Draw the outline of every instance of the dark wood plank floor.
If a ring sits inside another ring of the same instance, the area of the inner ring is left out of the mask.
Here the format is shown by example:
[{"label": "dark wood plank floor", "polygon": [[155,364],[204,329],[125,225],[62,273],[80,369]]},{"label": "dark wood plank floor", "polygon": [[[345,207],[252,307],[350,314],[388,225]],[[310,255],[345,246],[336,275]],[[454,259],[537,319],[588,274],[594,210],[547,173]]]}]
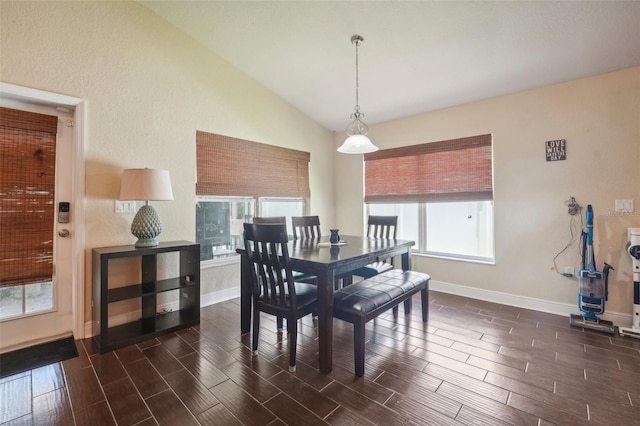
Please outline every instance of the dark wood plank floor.
[{"label": "dark wood plank floor", "polygon": [[239,300],[234,300],[203,308],[200,326],[102,355],[98,354],[90,339],[78,341],[79,357],[0,380],[0,424],[5,425],[310,425],[322,424],[343,425],[640,425],[640,340],[569,328],[567,318],[430,291],[429,323],[421,323],[419,297],[414,298],[414,310],[409,317],[401,313],[395,319],[390,312],[367,325],[367,355],[364,379],[353,376],[352,325],[335,321],[334,370],[329,376],[317,372],[317,329],[311,316],[301,320],[297,372],[288,373],[287,334],[277,333],[273,318],[264,316],[258,357],[252,356],[248,346],[250,336],[239,333]]}]

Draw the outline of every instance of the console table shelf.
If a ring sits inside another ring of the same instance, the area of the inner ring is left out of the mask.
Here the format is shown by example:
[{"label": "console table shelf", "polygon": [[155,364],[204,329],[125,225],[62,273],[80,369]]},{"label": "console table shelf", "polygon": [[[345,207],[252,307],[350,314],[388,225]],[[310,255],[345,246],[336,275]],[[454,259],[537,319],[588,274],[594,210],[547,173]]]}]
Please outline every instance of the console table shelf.
[{"label": "console table shelf", "polygon": [[[93,277],[92,281],[93,287],[92,313],[94,339],[102,353],[126,346],[182,328],[198,324],[200,320],[200,245],[184,241],[162,243],[154,248],[136,248],[132,246],[122,246],[94,248],[92,253]],[[139,257],[141,273],[139,279],[141,283],[113,288],[109,288],[110,274],[110,260]],[[127,323],[109,327],[109,312],[111,303],[140,299],[140,318]],[[166,279],[158,279],[158,256],[167,253],[177,253],[179,264],[177,275]],[[179,309],[169,312],[157,312],[157,295],[171,291],[178,291]]]}]

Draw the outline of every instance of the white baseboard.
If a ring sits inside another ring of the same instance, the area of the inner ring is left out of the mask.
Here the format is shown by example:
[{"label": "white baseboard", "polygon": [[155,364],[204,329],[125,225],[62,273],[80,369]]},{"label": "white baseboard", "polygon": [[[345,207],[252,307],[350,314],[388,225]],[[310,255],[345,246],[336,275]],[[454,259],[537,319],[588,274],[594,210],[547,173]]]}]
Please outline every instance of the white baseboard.
[{"label": "white baseboard", "polygon": [[[497,303],[559,315],[569,318],[570,314],[580,314],[577,304],[569,304],[482,289],[438,281],[432,279],[429,284],[430,290],[451,294]],[[240,297],[240,289],[237,287],[209,293],[201,295],[201,308],[235,298]],[[632,315],[616,312],[605,311],[602,319],[613,322],[615,325],[628,327],[632,326]],[[139,319],[137,313],[129,313],[110,318],[114,326]],[[158,306],[159,310],[175,310],[179,307],[177,302]],[[92,322],[86,322],[85,327],[85,337],[92,337]]]},{"label": "white baseboard", "polygon": [[240,297],[240,290],[239,286],[234,288],[231,288],[201,295],[201,307],[209,306],[218,303],[226,301],[232,299]]},{"label": "white baseboard", "polygon": [[[505,293],[471,287],[439,281],[432,280],[429,283],[429,289],[435,291],[467,297],[511,306],[524,308],[568,317],[569,319],[570,314],[579,314],[580,312],[577,306],[577,294],[576,297],[576,304],[569,304]],[[632,323],[632,316],[627,314],[616,312],[605,311],[602,319],[613,322],[616,326],[630,326]]]},{"label": "white baseboard", "polygon": [[[240,287],[234,288],[226,289],[201,295],[200,306],[203,307],[226,301],[235,298],[240,297]],[[112,327],[130,322],[137,321],[140,317],[139,312],[131,312],[110,317],[110,323]],[[158,312],[179,310],[179,302],[166,303],[158,306]],[[85,323],[85,337],[92,337],[92,321],[90,321]]]}]

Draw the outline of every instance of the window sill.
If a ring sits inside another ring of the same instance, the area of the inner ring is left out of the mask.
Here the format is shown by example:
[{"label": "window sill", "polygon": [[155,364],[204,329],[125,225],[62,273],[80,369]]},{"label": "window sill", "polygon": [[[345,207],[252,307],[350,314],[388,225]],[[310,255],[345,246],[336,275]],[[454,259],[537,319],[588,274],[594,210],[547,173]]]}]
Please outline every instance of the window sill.
[{"label": "window sill", "polygon": [[473,257],[467,256],[457,256],[449,254],[429,253],[412,251],[412,256],[432,258],[446,260],[480,264],[495,266],[495,259]]},{"label": "window sill", "polygon": [[230,265],[235,264],[239,264],[241,255],[229,255],[231,256],[226,256],[212,259],[208,260],[204,260],[200,262],[201,269],[206,269],[213,268]]},{"label": "window sill", "polygon": [[57,309],[53,308],[49,308],[40,310],[33,311],[26,313],[17,314],[0,318],[0,322],[6,322],[15,320],[19,320],[40,315],[52,313],[57,312]]}]

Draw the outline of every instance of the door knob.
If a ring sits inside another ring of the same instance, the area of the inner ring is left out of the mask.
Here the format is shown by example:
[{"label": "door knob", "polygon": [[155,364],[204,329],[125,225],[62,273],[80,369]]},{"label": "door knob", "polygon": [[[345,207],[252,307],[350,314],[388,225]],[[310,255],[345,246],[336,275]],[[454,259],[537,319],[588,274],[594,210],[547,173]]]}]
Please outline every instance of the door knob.
[{"label": "door knob", "polygon": [[62,229],[58,231],[58,235],[61,237],[65,238],[70,236],[70,231],[67,229]]}]

